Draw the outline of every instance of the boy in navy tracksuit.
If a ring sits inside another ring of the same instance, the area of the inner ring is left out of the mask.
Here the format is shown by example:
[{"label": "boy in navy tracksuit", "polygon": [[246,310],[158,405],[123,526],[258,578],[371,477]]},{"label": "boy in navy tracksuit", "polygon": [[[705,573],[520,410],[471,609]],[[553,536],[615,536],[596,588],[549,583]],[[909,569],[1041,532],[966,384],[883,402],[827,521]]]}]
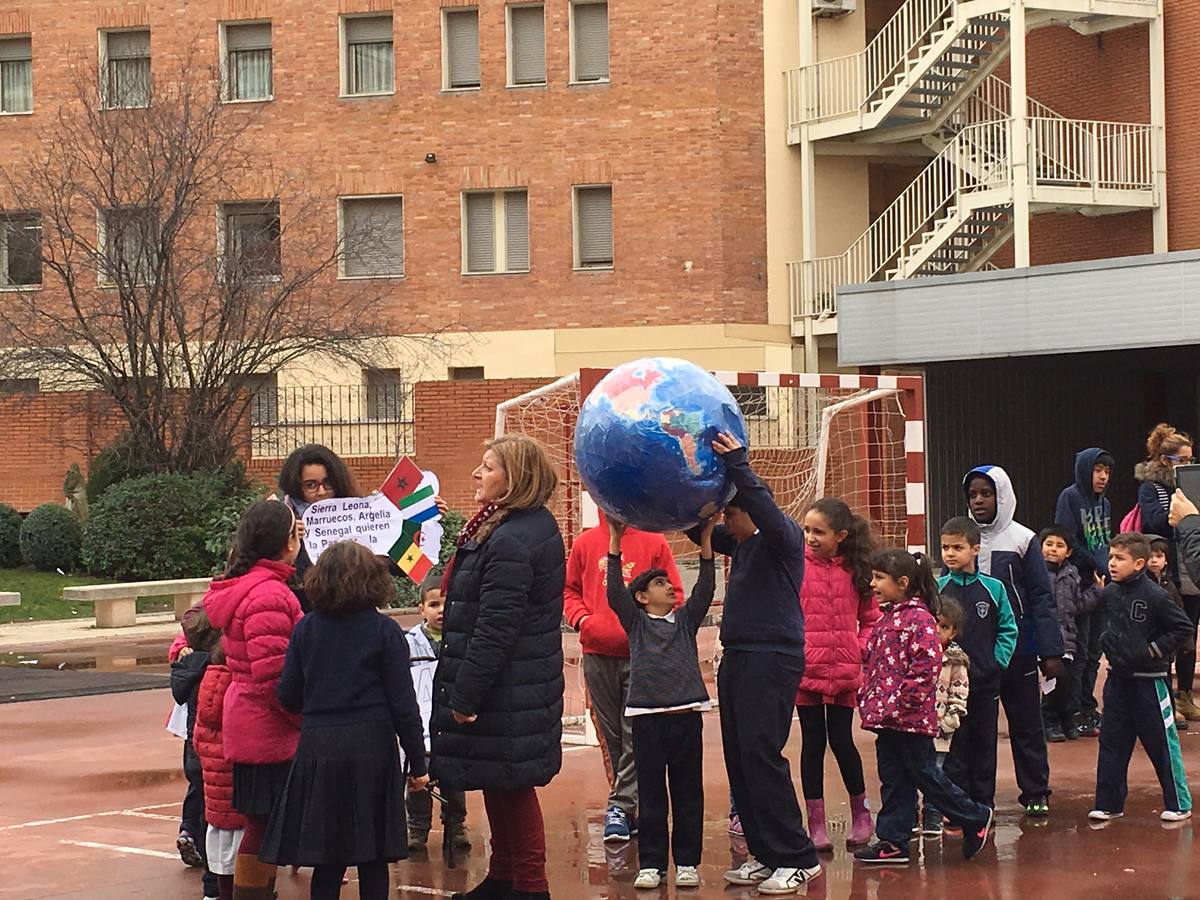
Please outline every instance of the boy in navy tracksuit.
[{"label": "boy in navy tracksuit", "polygon": [[937,580],[940,595],[954,598],[964,610],[964,623],[955,639],[967,655],[970,665],[970,680],[966,714],[952,740],[944,769],[947,776],[977,802],[994,807],[997,760],[998,720],[1001,678],[1010,661],[1017,643],[1017,626],[1003,583],[995,578],[979,574],[977,567],[981,536],[979,526],[967,517],[956,517],[947,521],[941,530],[942,559],[948,571]]},{"label": "boy in navy tracksuit", "polygon": [[1040,707],[1039,664],[1047,678],[1063,676],[1063,644],[1047,570],[1033,531],[1014,521],[1017,500],[1008,474],[1001,467],[988,465],[975,468],[966,474],[963,485],[971,517],[981,529],[981,549],[978,561],[979,571],[1003,581],[1019,630],[1017,650],[1001,678],[1000,699],[1006,714],[1020,800],[1028,816],[1043,817],[1049,814],[1049,763]]},{"label": "boy in navy tracksuit", "polygon": [[1104,718],[1100,736],[1095,807],[1088,818],[1101,822],[1122,816],[1127,793],[1127,772],[1135,741],[1140,741],[1156,771],[1164,796],[1163,822],[1181,821],[1190,817],[1192,805],[1171,706],[1171,694],[1167,679],[1171,658],[1175,651],[1191,638],[1191,621],[1162,588],[1148,578],[1145,568],[1150,552],[1149,543],[1141,533],[1120,534],[1110,542],[1109,571],[1111,582],[1103,593],[1108,624],[1101,642],[1110,668],[1103,692]]},{"label": "boy in navy tracksuit", "polygon": [[1056,508],[1055,523],[1068,529],[1072,535],[1070,563],[1078,570],[1081,586],[1083,611],[1076,617],[1076,650],[1074,666],[1080,678],[1080,710],[1079,733],[1095,737],[1099,723],[1095,689],[1100,657],[1100,637],[1104,629],[1103,606],[1099,603],[1098,594],[1107,575],[1108,543],[1112,536],[1111,505],[1105,494],[1116,462],[1104,448],[1092,447],[1079,452],[1075,457],[1074,482],[1061,491]]},{"label": "boy in navy tracksuit", "polygon": [[[816,851],[804,828],[788,759],[783,754],[793,718],[796,692],[804,670],[804,621],[798,597],[804,573],[804,531],[783,512],[749,465],[747,451],[731,435],[723,434],[712,445],[722,457],[736,491],[712,537],[713,551],[732,557],[720,631],[724,651],[717,681],[723,748],[728,777],[750,855],[745,864],[724,874],[732,884],[756,885],[760,894],[791,893],[820,874]],[[699,544],[700,530],[695,527],[687,535]]]}]

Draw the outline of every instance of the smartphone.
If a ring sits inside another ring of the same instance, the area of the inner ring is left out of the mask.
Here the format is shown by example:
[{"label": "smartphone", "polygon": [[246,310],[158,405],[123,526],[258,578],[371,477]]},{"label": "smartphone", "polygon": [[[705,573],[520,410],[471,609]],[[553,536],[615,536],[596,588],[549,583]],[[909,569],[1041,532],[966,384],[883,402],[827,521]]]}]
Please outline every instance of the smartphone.
[{"label": "smartphone", "polygon": [[1200,506],[1200,464],[1176,465],[1174,472],[1177,485],[1192,502]]}]

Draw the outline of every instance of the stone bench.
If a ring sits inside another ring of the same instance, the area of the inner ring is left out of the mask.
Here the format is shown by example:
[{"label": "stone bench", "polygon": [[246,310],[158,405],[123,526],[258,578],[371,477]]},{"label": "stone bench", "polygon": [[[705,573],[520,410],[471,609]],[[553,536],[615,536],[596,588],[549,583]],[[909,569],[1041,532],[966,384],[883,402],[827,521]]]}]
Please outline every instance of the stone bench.
[{"label": "stone bench", "polygon": [[19,592],[0,592],[0,607],[13,607],[20,606],[21,596]]},{"label": "stone bench", "polygon": [[67,587],[63,589],[62,595],[65,600],[94,604],[97,628],[112,628],[136,625],[136,600],[144,598],[171,596],[176,620],[180,620],[186,611],[202,599],[211,582],[210,578],[183,579]]}]

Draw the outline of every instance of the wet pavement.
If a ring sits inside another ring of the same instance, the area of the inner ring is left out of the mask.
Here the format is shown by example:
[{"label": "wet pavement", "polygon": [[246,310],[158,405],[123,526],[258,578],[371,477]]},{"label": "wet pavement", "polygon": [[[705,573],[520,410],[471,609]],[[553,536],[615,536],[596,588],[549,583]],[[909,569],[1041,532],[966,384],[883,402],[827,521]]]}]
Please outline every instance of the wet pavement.
[{"label": "wet pavement", "polygon": [[[185,868],[174,853],[178,807],[185,786],[180,770],[181,743],[162,728],[172,703],[166,690],[10,704],[0,710],[0,899],[51,898],[201,900],[199,873]],[[869,870],[852,862],[842,846],[823,860],[826,872],[806,889],[812,898],[965,898],[969,900],[1032,900],[1036,898],[1200,898],[1200,882],[1192,823],[1166,828],[1157,819],[1161,801],[1149,764],[1139,753],[1133,761],[1127,817],[1096,830],[1086,820],[1093,788],[1096,741],[1086,740],[1050,746],[1055,792],[1051,819],[1037,823],[1018,816],[1007,741],[1001,740],[996,840],[975,862],[962,861],[957,839],[925,840],[919,860],[905,867]],[[702,887],[698,890],[635,891],[636,844],[614,848],[601,841],[606,782],[598,748],[567,747],[562,772],[541,794],[547,826],[552,895],[560,900],[646,897],[747,898],[757,896],[751,888],[725,888],[720,876],[740,850],[726,832],[727,793],[716,712],[705,717],[706,820]],[[438,897],[474,884],[486,869],[486,824],[478,795],[470,795],[468,822],[476,847],[453,871],[446,868],[436,830],[428,853],[392,868],[396,897]],[[832,757],[827,770],[827,794],[835,839],[844,837],[846,804]],[[278,883],[281,900],[307,898],[307,876],[282,872]],[[871,736],[859,731],[871,798],[877,798]],[[1200,734],[1182,736],[1188,771],[1200,770]],[[796,761],[799,741],[794,731],[788,754]],[[353,884],[343,889],[343,897],[357,897]]]}]

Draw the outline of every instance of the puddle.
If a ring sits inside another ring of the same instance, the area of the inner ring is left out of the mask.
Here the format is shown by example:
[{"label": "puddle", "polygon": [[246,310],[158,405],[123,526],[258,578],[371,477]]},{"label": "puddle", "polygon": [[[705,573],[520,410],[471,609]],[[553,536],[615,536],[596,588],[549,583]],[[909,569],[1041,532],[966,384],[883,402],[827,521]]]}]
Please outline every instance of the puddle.
[{"label": "puddle", "polygon": [[44,653],[0,652],[0,667],[73,671],[92,670],[102,672],[126,672],[134,670],[144,671],[148,673],[169,671],[166,648],[133,645],[98,651],[94,648],[84,651],[52,651]]}]

